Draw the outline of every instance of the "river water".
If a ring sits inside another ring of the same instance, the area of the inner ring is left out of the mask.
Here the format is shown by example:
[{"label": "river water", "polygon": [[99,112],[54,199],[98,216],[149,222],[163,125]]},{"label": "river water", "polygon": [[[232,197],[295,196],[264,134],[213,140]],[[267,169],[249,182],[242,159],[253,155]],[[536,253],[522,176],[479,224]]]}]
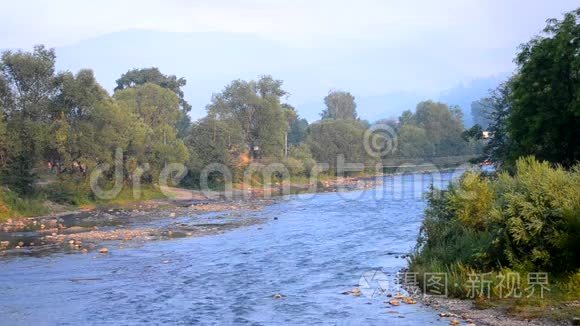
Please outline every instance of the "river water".
[{"label": "river water", "polygon": [[[395,284],[383,281],[380,286],[362,282],[361,277],[378,272],[391,277],[407,265],[406,259],[400,257],[413,251],[426,203],[420,194],[430,185],[430,175],[416,174],[384,178],[384,185],[372,190],[343,193],[327,193],[290,196],[258,213],[265,223],[214,236],[156,241],[130,248],[119,249],[112,246],[109,255],[59,253],[41,257],[14,257],[0,259],[0,325],[130,325],[147,323],[158,324],[237,324],[260,325],[287,324],[326,325],[410,325],[433,324],[449,325],[449,321],[439,319],[436,311],[420,304],[390,307],[386,293],[396,292]],[[366,284],[364,294],[357,297],[341,293]],[[455,175],[442,173],[441,184],[447,183]],[[281,300],[272,298],[277,292],[285,295]],[[367,289],[384,289],[378,292]]]}]

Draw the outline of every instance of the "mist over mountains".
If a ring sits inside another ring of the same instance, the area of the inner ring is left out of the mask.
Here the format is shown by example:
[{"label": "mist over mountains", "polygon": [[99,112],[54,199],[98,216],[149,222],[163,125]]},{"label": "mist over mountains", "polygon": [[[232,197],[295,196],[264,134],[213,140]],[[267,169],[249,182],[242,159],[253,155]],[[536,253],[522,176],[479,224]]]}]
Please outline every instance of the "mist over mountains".
[{"label": "mist over mountains", "polygon": [[[158,67],[164,74],[173,74],[187,79],[187,85],[184,89],[188,102],[193,106],[191,117],[195,120],[205,115],[205,105],[210,101],[212,94],[220,91],[233,79],[253,79],[260,75],[269,74],[284,81],[284,87],[290,94],[287,101],[296,107],[300,115],[311,121],[317,120],[323,107],[323,99],[330,89],[346,90],[355,95],[360,117],[371,121],[398,116],[403,110],[413,109],[418,102],[427,99],[434,99],[461,106],[465,113],[466,125],[471,123],[469,103],[486,95],[489,89],[495,87],[509,72],[474,79],[463,72],[460,64],[441,59],[441,54],[425,52],[417,44],[417,51],[402,50],[382,46],[357,45],[357,41],[347,42],[340,46],[323,46],[306,48],[292,47],[270,40],[244,34],[214,32],[196,33],[179,33],[144,30],[130,30],[105,35],[56,49],[58,69],[76,71],[83,68],[93,69],[98,80],[107,90],[112,91],[119,76],[131,68]],[[414,61],[413,65],[406,65],[410,61]]]}]

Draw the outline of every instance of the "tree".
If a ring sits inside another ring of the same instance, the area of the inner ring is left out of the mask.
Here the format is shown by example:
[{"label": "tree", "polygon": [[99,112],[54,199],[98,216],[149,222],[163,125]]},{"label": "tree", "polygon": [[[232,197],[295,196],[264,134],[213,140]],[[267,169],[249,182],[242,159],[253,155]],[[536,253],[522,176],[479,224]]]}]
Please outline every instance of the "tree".
[{"label": "tree", "polygon": [[308,127],[309,125],[307,120],[303,118],[297,118],[291,122],[290,126],[290,130],[288,136],[288,143],[292,145],[297,145],[301,143],[305,140],[307,133]]},{"label": "tree", "polygon": [[511,84],[511,112],[507,120],[507,129],[512,140],[511,161],[515,161],[516,157],[533,154],[539,159],[562,164],[568,168],[580,159],[580,58],[578,54],[580,50],[580,8],[566,14],[562,20],[549,19],[543,34],[520,46],[520,51],[515,60],[518,68]]},{"label": "tree", "polygon": [[471,103],[471,113],[474,124],[480,126],[482,130],[488,130],[490,122],[489,117],[489,112],[486,110],[490,107],[491,103],[489,103],[487,99],[480,99],[482,100],[475,101]]},{"label": "tree", "polygon": [[9,164],[10,173],[5,174],[4,180],[17,191],[22,193],[31,192],[34,179],[34,169],[40,164],[43,152],[48,139],[48,125],[51,105],[58,90],[58,80],[55,76],[55,54],[53,49],[47,49],[43,46],[36,46],[32,52],[16,51],[18,52],[4,51],[0,63],[0,98],[7,120],[7,133],[11,135],[14,151],[14,155]]},{"label": "tree", "polygon": [[50,111],[51,124],[49,128],[51,134],[56,136],[49,140],[44,156],[51,166],[58,173],[67,172],[72,173],[76,172],[87,173],[87,166],[92,166],[102,154],[94,145],[99,141],[95,138],[96,132],[94,122],[96,105],[109,98],[108,94],[97,82],[91,70],[81,70],[75,75],[69,72],[58,74],[60,88],[59,93],[55,98]]},{"label": "tree", "polygon": [[346,120],[350,119],[353,120],[357,119],[356,105],[355,101],[355,97],[348,92],[340,91],[331,91],[324,99],[326,107],[321,114],[321,119],[339,119]]},{"label": "tree", "polygon": [[429,139],[425,130],[411,124],[401,126],[398,137],[398,153],[400,156],[412,158],[427,157],[432,156],[434,151],[434,145]]},{"label": "tree", "polygon": [[252,149],[257,146],[260,150],[261,155],[265,157],[281,157],[284,150],[284,136],[288,129],[287,118],[281,103],[281,97],[287,93],[281,88],[282,82],[274,79],[270,76],[263,76],[257,81],[249,81],[235,80],[220,93],[213,96],[212,101],[207,107],[209,118],[223,121],[233,128],[239,128],[242,132],[247,149]]},{"label": "tree", "polygon": [[487,106],[488,117],[490,121],[488,129],[491,133],[491,137],[484,149],[485,159],[489,159],[500,165],[507,162],[510,158],[511,147],[512,142],[507,127],[507,121],[511,113],[511,79],[499,85],[500,86],[490,92],[490,96],[483,101]]},{"label": "tree", "polygon": [[400,125],[413,124],[415,123],[414,118],[413,112],[410,110],[405,110],[401,115],[399,118],[399,121]]},{"label": "tree", "polygon": [[294,107],[288,104],[284,103],[282,107],[284,111],[288,125],[289,130],[288,131],[287,141],[289,145],[296,145],[300,143],[305,139],[308,126],[308,123],[306,119],[300,118]]},{"label": "tree", "polygon": [[4,173],[7,166],[10,161],[12,155],[11,148],[11,143],[7,129],[4,112],[2,106],[0,106],[0,177]]},{"label": "tree", "polygon": [[442,103],[430,101],[425,101],[418,104],[413,119],[416,125],[425,130],[427,137],[433,145],[434,149],[433,155],[442,156],[463,154],[467,147],[467,143],[461,138],[464,127],[460,115],[456,114],[457,109],[451,110],[448,105]]},{"label": "tree", "polygon": [[180,105],[183,111],[188,112],[191,110],[191,106],[184,98],[184,93],[182,89],[187,83],[184,78],[178,78],[174,75],[165,75],[160,72],[158,68],[154,67],[150,68],[136,69],[131,70],[124,74],[116,81],[117,85],[115,91],[121,90],[134,87],[148,83],[152,83],[172,91],[178,96]]},{"label": "tree", "polygon": [[342,155],[347,163],[367,163],[368,157],[365,151],[363,141],[363,136],[366,128],[361,122],[354,120],[324,120],[320,122],[310,125],[307,142],[311,149],[313,155],[317,162],[330,164],[331,169],[336,169],[336,163],[339,155]]},{"label": "tree", "polygon": [[144,133],[143,138],[132,140],[130,144],[131,162],[128,171],[143,163],[151,164],[150,176],[157,176],[159,171],[168,163],[185,163],[188,158],[188,151],[182,139],[178,139],[176,126],[181,116],[179,106],[179,100],[176,94],[170,90],[151,83],[145,84],[118,91],[114,94],[114,98],[119,105],[127,110],[141,121]]},{"label": "tree", "polygon": [[191,129],[191,133],[187,140],[187,145],[191,153],[191,157],[189,161],[189,166],[191,170],[198,173],[209,164],[216,163],[224,164],[229,167],[234,167],[240,164],[239,156],[246,152],[245,139],[242,130],[237,126],[233,126],[224,121],[213,119],[206,117],[193,124]]}]

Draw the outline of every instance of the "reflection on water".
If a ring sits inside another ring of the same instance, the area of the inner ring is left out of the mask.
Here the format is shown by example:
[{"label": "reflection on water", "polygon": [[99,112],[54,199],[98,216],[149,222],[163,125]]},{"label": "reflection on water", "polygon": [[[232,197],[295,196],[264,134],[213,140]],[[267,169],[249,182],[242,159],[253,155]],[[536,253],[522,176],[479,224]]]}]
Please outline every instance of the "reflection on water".
[{"label": "reflection on water", "polygon": [[[444,320],[439,321],[435,312],[419,304],[390,307],[383,302],[388,299],[382,295],[357,297],[340,294],[359,285],[362,276],[369,271],[379,271],[387,275],[394,274],[406,266],[406,260],[400,257],[413,250],[421,221],[425,203],[420,194],[429,187],[428,179],[418,182],[417,174],[400,177],[386,177],[384,184],[374,191],[291,196],[286,200],[268,207],[260,213],[267,223],[214,236],[153,242],[134,248],[117,249],[112,243],[110,255],[57,254],[41,258],[25,257],[0,260],[0,325],[49,324],[134,324],[143,323],[198,324],[240,324],[263,325],[280,324],[385,325],[449,324]],[[441,183],[448,183],[452,174],[440,174]],[[272,298],[277,292],[285,295],[281,300]]]}]

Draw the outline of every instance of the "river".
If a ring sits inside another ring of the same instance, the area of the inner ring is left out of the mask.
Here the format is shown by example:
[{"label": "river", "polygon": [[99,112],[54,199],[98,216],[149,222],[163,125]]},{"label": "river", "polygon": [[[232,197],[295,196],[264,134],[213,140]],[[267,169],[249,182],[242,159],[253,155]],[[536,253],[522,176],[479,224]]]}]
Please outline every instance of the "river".
[{"label": "river", "polygon": [[[157,324],[236,324],[259,325],[287,324],[324,325],[390,325],[449,324],[449,320],[440,320],[435,310],[420,304],[389,307],[385,293],[364,291],[359,297],[341,294],[361,284],[361,277],[379,272],[390,277],[407,265],[407,260],[400,257],[413,251],[422,220],[425,202],[420,193],[429,187],[429,175],[385,176],[384,184],[376,189],[343,193],[321,193],[289,196],[257,213],[266,223],[213,236],[185,238],[149,242],[142,245],[120,249],[114,247],[108,255],[60,253],[39,257],[0,258],[0,325],[128,325],[148,323]],[[454,176],[445,172],[441,183],[445,184]],[[277,292],[285,296],[280,299],[272,298]],[[395,292],[395,284],[387,286]],[[368,288],[375,288],[371,279]]]}]

